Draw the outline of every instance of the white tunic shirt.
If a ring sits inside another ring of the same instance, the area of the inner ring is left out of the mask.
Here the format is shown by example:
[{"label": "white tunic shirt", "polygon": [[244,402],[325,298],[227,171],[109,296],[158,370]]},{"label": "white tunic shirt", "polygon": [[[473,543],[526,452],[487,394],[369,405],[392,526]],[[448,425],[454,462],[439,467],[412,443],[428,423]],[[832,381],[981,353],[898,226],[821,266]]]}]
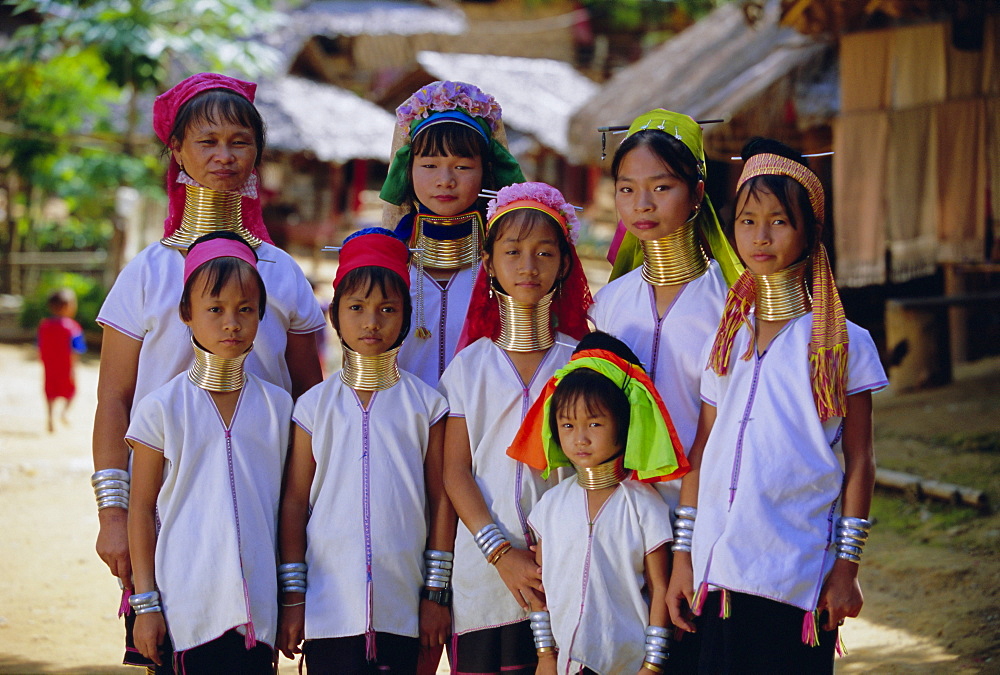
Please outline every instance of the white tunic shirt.
[{"label": "white tunic shirt", "polygon": [[[589,313],[591,320],[597,329],[612,334],[627,344],[640,359],[661,396],[673,422],[683,449],[687,452],[694,440],[700,408],[699,389],[705,363],[701,356],[705,345],[711,343],[718,328],[728,290],[717,262],[711,261],[708,269],[702,276],[687,283],[661,317],[657,312],[654,287],[642,279],[640,267],[599,289]],[[657,488],[671,506],[677,506],[680,480],[657,484]]]},{"label": "white tunic shirt", "polygon": [[159,528],[155,554],[155,577],[174,650],[181,651],[209,642],[232,628],[252,622],[257,640],[274,646],[277,620],[276,537],[281,478],[287,449],[292,402],[287,391],[249,374],[227,429],[209,393],[190,382],[184,372],[140,401],[133,414],[126,438],[162,452],[166,463],[156,508]]},{"label": "white tunic shirt", "polygon": [[[748,362],[741,359],[751,337],[746,325],[737,333],[732,349],[729,374],[720,378],[710,369],[703,371],[702,400],[718,409],[716,420],[704,451],[699,480],[698,515],[694,532],[692,556],[695,582],[777,600],[811,612],[816,606],[822,583],[834,563],[833,529],[839,513],[844,474],[841,441],[843,418],[836,417],[821,423],[813,400],[808,355],[813,314],[807,314],[787,324],[771,342],[762,357],[754,354]],[[848,394],[880,390],[888,384],[872,339],[865,330],[848,321]]]},{"label": "white tunic shirt", "polygon": [[576,673],[584,666],[603,675],[636,674],[644,660],[645,628],[649,622],[649,598],[645,588],[644,556],[672,539],[669,508],[650,485],[631,480],[623,481],[601,508],[591,526],[586,492],[573,475],[545,494],[531,512],[529,523],[542,541],[542,574],[554,637],[559,648],[558,660],[560,673]]},{"label": "white tunic shirt", "polygon": [[307,527],[308,588],[306,598],[305,639],[353,636],[372,630],[417,638],[419,594],[423,581],[423,554],[427,538],[424,463],[431,426],[447,414],[447,402],[439,393],[405,370],[397,385],[373,393],[366,411],[354,390],[343,383],[338,372],[300,396],[295,406],[293,421],[312,437],[312,451],[316,466],[310,494],[311,515]]},{"label": "white tunic shirt", "polygon": [[[122,270],[99,312],[98,322],[142,342],[132,408],[147,394],[190,367],[194,357],[189,343],[190,333],[179,317],[178,308],[183,288],[183,255],[176,249],[155,242],[143,250]],[[324,318],[310,285],[295,261],[285,251],[265,242],[256,250],[260,260],[258,270],[264,282],[268,298],[267,306],[252,351],[244,363],[245,370],[291,392],[291,381],[285,358],[287,333],[306,334],[320,330],[324,324]]]},{"label": "white tunic shirt", "polygon": [[[436,386],[446,367],[452,360],[467,313],[472,292],[475,271],[479,266],[471,266],[457,270],[448,281],[438,282],[425,271],[422,281],[424,321],[431,334],[430,338],[422,339],[412,333],[404,342],[398,356],[399,367],[415,375],[431,386]],[[414,308],[413,325],[416,331],[417,294],[421,280],[419,270],[415,267],[410,267],[410,291]]]},{"label": "white tunic shirt", "polygon": [[[508,354],[487,338],[481,338],[458,353],[441,379],[439,390],[447,397],[452,416],[464,418],[470,439],[472,471],[489,511],[505,537],[516,547],[526,548],[528,532],[527,516],[544,491],[556,484],[555,475],[543,482],[539,472],[507,456],[506,452],[528,410],[550,377],[570,360],[576,341],[564,334],[556,334],[555,343],[544,356],[530,383],[526,387]],[[459,520],[452,580],[454,625],[456,634],[513,623],[527,618],[497,572],[485,559],[468,529]]]}]

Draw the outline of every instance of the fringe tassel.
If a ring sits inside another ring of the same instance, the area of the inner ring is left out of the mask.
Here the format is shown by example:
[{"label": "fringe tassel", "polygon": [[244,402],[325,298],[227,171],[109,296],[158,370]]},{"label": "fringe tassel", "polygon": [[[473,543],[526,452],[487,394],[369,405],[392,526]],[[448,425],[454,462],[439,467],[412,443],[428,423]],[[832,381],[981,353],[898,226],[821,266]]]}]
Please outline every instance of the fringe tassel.
[{"label": "fringe tassel", "polygon": [[838,628],[836,641],[835,646],[836,653],[838,657],[843,657],[847,656],[848,652],[845,645],[843,640],[842,631]]},{"label": "fringe tassel", "polygon": [[730,592],[726,589],[722,589],[721,592],[719,617],[723,619],[728,619],[731,615],[731,597]]},{"label": "fringe tassel", "polygon": [[803,644],[813,647],[819,646],[819,637],[817,627],[817,622],[818,618],[815,611],[805,611],[802,627],[801,638]]},{"label": "fringe tassel", "polygon": [[131,607],[129,603],[129,599],[132,593],[130,588],[123,586],[120,604],[118,611],[118,618],[129,615],[131,612]]},{"label": "fringe tassel", "polygon": [[812,387],[817,410],[823,422],[834,416],[843,417],[846,413],[846,392],[848,349],[849,341],[844,310],[836,286],[825,247],[820,243],[812,255],[813,273],[812,286],[813,310],[813,322],[809,353]]},{"label": "fringe tassel", "polygon": [[373,603],[373,586],[370,567],[368,571],[367,588],[367,598],[366,603],[367,625],[365,633],[366,655],[367,662],[375,662],[377,658],[376,639],[376,633],[372,625]]},{"label": "fringe tassel", "polygon": [[243,580],[243,588],[248,619],[248,621],[245,625],[247,631],[245,637],[245,646],[246,650],[253,649],[257,643],[253,621],[247,583],[245,577]]},{"label": "fringe tassel", "polygon": [[810,350],[809,358],[813,393],[817,410],[822,421],[826,421],[832,417],[844,417],[846,413],[846,392],[848,344],[844,343],[828,347],[820,347]]},{"label": "fringe tassel", "polygon": [[695,593],[692,602],[692,611],[696,616],[700,616],[708,593],[708,587],[707,582],[702,582]]},{"label": "fringe tassel", "polygon": [[[744,272],[737,280],[728,293],[723,314],[713,344],[709,360],[709,365],[715,373],[721,376],[727,374],[734,340],[739,329],[746,321],[755,297],[753,276],[748,272]],[[742,356],[745,359],[749,358],[748,354],[752,352],[753,340],[751,340],[750,351]]]}]

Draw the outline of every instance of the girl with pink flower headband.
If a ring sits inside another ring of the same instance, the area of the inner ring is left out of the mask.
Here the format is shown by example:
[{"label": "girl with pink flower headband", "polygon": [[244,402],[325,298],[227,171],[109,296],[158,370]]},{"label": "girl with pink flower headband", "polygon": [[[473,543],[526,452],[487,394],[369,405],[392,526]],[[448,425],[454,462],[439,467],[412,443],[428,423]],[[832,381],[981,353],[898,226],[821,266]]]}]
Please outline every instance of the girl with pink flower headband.
[{"label": "girl with pink flower headband", "polygon": [[455,544],[452,575],[454,631],[451,654],[453,673],[533,673],[537,661],[526,609],[542,597],[541,578],[530,547],[533,543],[526,516],[544,492],[556,484],[556,476],[544,481],[539,471],[508,457],[506,451],[532,403],[554,372],[568,361],[579,338],[587,332],[586,311],[592,300],[574,244],[579,226],[575,212],[556,189],[542,183],[523,183],[504,188],[490,201],[483,257],[457,354],[442,376],[439,387],[448,399],[450,411],[445,431],[445,489],[460,519]]},{"label": "girl with pink flower headband", "polygon": [[485,201],[479,198],[482,188],[495,189],[524,179],[516,160],[508,151],[498,101],[472,84],[442,80],[419,89],[397,109],[398,123],[393,141],[393,160],[380,195],[387,204],[382,223],[417,250],[410,274],[415,326],[413,339],[407,341],[399,355],[400,365],[434,387],[453,357],[471,293],[481,252]]},{"label": "girl with pink flower headband", "polygon": [[[195,356],[182,346],[188,342],[188,330],[176,314],[187,249],[198,237],[216,231],[231,231],[251,243],[261,260],[259,273],[268,287],[268,310],[261,321],[254,351],[247,356],[246,370],[296,396],[322,379],[314,334],[325,326],[323,316],[310,285],[294,259],[271,243],[262,219],[256,172],[264,149],[265,126],[253,102],[256,84],[213,73],[199,73],[182,81],[156,99],[153,109],[153,130],[166,147],[169,159],[167,174],[168,212],[162,240],[143,249],[120,273],[97,317],[104,330],[93,439],[95,471],[121,471],[128,477],[131,453],[123,438],[140,399],[189,368]],[[127,590],[133,585],[126,526],[127,498],[116,504],[99,502],[98,553]],[[149,665],[133,648],[127,649],[126,663]]]}]

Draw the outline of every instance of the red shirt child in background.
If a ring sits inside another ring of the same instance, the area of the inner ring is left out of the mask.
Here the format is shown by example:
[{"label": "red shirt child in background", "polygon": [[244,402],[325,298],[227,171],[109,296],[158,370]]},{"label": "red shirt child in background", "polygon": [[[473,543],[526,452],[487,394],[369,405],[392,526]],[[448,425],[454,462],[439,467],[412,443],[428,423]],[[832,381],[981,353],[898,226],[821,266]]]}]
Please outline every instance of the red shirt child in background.
[{"label": "red shirt child in background", "polygon": [[76,390],[74,371],[75,353],[83,353],[86,349],[82,328],[74,319],[77,309],[77,299],[72,289],[64,288],[51,293],[47,300],[47,304],[50,316],[41,322],[38,329],[38,343],[40,359],[44,370],[44,388],[47,404],[48,432],[54,432],[54,409],[56,400],[60,398],[65,400],[61,417],[62,423],[69,423],[66,416]]}]

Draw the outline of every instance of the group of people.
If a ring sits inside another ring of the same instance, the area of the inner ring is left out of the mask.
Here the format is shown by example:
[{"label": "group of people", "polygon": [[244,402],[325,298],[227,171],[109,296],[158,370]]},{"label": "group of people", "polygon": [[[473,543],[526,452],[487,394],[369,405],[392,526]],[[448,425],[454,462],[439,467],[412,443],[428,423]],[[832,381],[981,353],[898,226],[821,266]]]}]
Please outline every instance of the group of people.
[{"label": "group of people", "polygon": [[831,672],[842,619],[858,614],[863,600],[857,580],[874,480],[870,396],[887,382],[868,332],[846,321],[822,243],[825,194],[800,155],[778,142],[757,138],[746,146],[733,223],[720,224],[704,190],[706,165],[700,126],[686,115],[656,109],[634,120],[611,162],[620,227],[611,251],[613,280],[592,298],[575,245],[581,227],[574,208],[555,187],[525,180],[507,145],[499,104],[470,83],[434,82],[398,107],[392,161],[380,195],[387,204],[384,225],[355,232],[341,246],[328,317],[343,346],[343,368],[323,381],[314,336],[325,320],[308,281],[290,257],[271,243],[262,219],[257,173],[265,138],[252,83],[206,72],[184,80],[155,100],[153,127],[167,148],[169,206],[163,239],[142,251],[120,274],[98,317],[104,331],[94,435],[94,484],[100,522],[97,551],[122,584],[128,662],[159,672],[273,672],[278,650],[316,673],[433,673],[445,646],[454,673]]}]

